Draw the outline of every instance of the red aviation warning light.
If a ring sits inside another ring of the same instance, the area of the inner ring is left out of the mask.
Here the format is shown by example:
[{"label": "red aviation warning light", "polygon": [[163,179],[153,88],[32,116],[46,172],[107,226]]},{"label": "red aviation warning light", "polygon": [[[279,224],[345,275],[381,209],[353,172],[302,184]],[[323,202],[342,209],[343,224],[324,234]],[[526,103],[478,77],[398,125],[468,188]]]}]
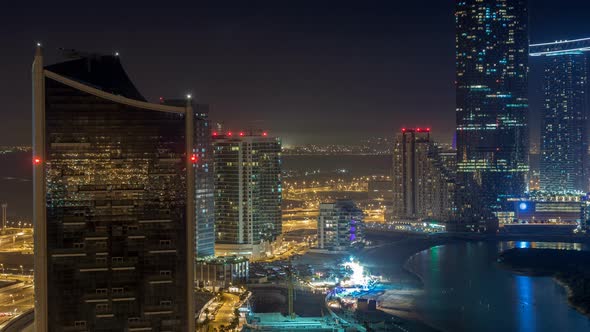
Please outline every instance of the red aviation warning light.
[{"label": "red aviation warning light", "polygon": [[406,128],[402,128],[402,132],[406,132]]},{"label": "red aviation warning light", "polygon": [[429,132],[431,132],[429,131],[431,130],[429,126],[427,129],[426,127],[426,131]]},{"label": "red aviation warning light", "polygon": [[268,136],[268,133],[266,131],[262,133],[262,136]]},{"label": "red aviation warning light", "polygon": [[217,132],[213,132],[212,134],[215,138],[218,134]]},{"label": "red aviation warning light", "polygon": [[190,158],[190,159],[192,163],[196,163],[198,158],[197,159],[197,155],[196,154],[192,154]]},{"label": "red aviation warning light", "polygon": [[37,157],[34,157],[33,160],[34,165],[38,165],[41,164],[41,158]]},{"label": "red aviation warning light", "polygon": [[244,136],[244,134],[245,133],[241,132],[240,131],[239,136]]},{"label": "red aviation warning light", "polygon": [[232,132],[228,132],[227,135],[228,136],[232,136]]}]

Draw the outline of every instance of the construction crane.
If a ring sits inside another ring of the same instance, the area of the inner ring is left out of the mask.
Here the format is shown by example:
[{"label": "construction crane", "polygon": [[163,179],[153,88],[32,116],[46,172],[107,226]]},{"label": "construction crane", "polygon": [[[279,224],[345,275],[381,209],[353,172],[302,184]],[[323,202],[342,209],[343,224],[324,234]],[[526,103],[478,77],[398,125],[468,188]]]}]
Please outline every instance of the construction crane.
[{"label": "construction crane", "polygon": [[288,315],[291,319],[295,319],[294,306],[294,272],[292,264],[291,258],[289,258],[289,264],[287,269],[287,275],[288,297]]}]

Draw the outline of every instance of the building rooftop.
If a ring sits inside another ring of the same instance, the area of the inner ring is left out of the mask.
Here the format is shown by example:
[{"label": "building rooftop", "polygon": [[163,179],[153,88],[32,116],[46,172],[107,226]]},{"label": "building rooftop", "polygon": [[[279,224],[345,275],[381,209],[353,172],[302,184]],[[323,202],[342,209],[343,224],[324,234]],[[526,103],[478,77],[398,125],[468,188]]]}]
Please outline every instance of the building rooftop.
[{"label": "building rooftop", "polygon": [[309,331],[336,331],[340,329],[335,323],[327,318],[321,317],[299,317],[291,318],[278,313],[253,313],[248,318],[248,323],[245,330],[282,331],[304,330]]},{"label": "building rooftop", "polygon": [[529,51],[531,56],[551,56],[569,54],[585,52],[590,52],[590,38],[582,38],[584,39],[567,40],[557,41],[548,43],[532,44],[531,43]]},{"label": "building rooftop", "polygon": [[45,69],[78,82],[112,94],[122,96],[127,98],[145,102],[146,100],[140,93],[131,81],[121,64],[119,57],[115,55],[106,55],[75,53],[73,51],[69,54],[78,58],[71,60],[46,66]]}]

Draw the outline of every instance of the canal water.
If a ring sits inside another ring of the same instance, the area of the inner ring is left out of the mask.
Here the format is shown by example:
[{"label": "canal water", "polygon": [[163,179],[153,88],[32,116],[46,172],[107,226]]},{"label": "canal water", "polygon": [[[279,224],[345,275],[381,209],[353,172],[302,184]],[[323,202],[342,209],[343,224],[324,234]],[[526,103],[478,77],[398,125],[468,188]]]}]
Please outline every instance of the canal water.
[{"label": "canal water", "polygon": [[[590,250],[587,246],[580,244],[557,243],[501,242],[461,242],[436,247],[420,252],[409,259],[405,267],[415,273],[422,281],[423,286],[418,290],[408,286],[404,290],[394,289],[386,292],[380,299],[383,307],[401,309],[389,311],[408,318],[417,319],[441,331],[517,331],[521,332],[538,331],[590,331],[590,319],[568,306],[566,290],[549,277],[533,277],[518,275],[499,267],[496,263],[498,252],[514,247],[532,247],[555,248],[575,250]],[[381,263],[388,253],[384,248],[383,256],[374,258]]]}]

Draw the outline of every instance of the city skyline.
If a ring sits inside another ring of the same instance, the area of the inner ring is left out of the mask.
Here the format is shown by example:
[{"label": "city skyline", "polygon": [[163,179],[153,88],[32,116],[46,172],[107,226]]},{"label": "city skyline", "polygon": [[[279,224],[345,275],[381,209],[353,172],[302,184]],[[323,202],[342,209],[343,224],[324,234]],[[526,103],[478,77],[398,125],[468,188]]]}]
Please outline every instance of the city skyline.
[{"label": "city skyline", "polygon": [[5,332],[102,331],[204,332],[255,331],[490,331],[586,331],[590,325],[590,158],[588,135],[590,113],[590,3],[586,0],[545,0],[307,1],[195,1],[185,4],[104,1],[90,4],[49,2],[10,5],[5,20],[7,33],[0,129],[0,331]]},{"label": "city skyline", "polygon": [[[229,11],[210,5],[193,5],[174,12],[180,16],[171,22],[158,7],[142,6],[130,21],[145,34],[127,28],[123,34],[117,33],[124,17],[130,14],[131,8],[122,7],[109,26],[100,25],[94,12],[73,7],[61,7],[62,15],[78,10],[76,15],[69,15],[72,24],[79,23],[84,37],[62,25],[47,19],[60,13],[44,5],[26,9],[28,15],[53,28],[41,30],[9,17],[5,20],[7,56],[16,64],[5,69],[6,80],[0,86],[6,106],[0,110],[3,119],[10,119],[12,126],[0,125],[0,139],[8,144],[28,144],[29,114],[24,92],[29,84],[26,76],[19,74],[29,66],[26,60],[34,43],[40,40],[45,46],[49,63],[58,61],[58,47],[110,53],[118,51],[131,76],[144,83],[137,88],[150,100],[155,101],[161,96],[181,97],[191,91],[198,102],[211,104],[212,121],[221,121],[236,129],[265,129],[282,138],[285,145],[309,143],[340,142],[348,143],[368,136],[391,136],[399,127],[413,125],[437,127],[437,141],[451,142],[454,125],[454,48],[453,4],[434,0],[426,7],[412,3],[342,4],[338,7],[325,2],[318,4],[302,2],[288,9],[262,1],[259,6],[233,6]],[[572,0],[558,4],[546,0],[530,2],[530,38],[533,43],[585,37],[590,29],[590,25],[582,14],[589,4]],[[149,73],[165,81],[180,70],[187,71],[183,79],[161,88],[144,79]],[[315,117],[314,123],[304,125],[295,113]],[[177,57],[170,68],[164,68],[157,59]],[[26,10],[18,5],[9,5],[8,11],[17,14]],[[153,17],[158,24],[149,27],[143,17]],[[538,110],[538,102],[531,95],[531,109]],[[358,18],[355,24],[343,19],[352,15]],[[538,137],[537,125],[532,125],[532,137]],[[163,31],[175,37],[170,39],[162,39]],[[540,96],[540,89],[532,85],[533,94]],[[333,126],[331,118],[339,117],[338,126]],[[366,120],[358,122],[357,115],[363,113]],[[331,63],[326,62],[329,55],[337,60]],[[337,127],[353,133],[345,135]],[[427,90],[430,98],[420,97]],[[383,120],[376,123],[372,119],[377,117]],[[95,8],[99,15],[105,9]],[[536,75],[533,65],[531,79]],[[543,19],[550,13],[551,20]]]}]

